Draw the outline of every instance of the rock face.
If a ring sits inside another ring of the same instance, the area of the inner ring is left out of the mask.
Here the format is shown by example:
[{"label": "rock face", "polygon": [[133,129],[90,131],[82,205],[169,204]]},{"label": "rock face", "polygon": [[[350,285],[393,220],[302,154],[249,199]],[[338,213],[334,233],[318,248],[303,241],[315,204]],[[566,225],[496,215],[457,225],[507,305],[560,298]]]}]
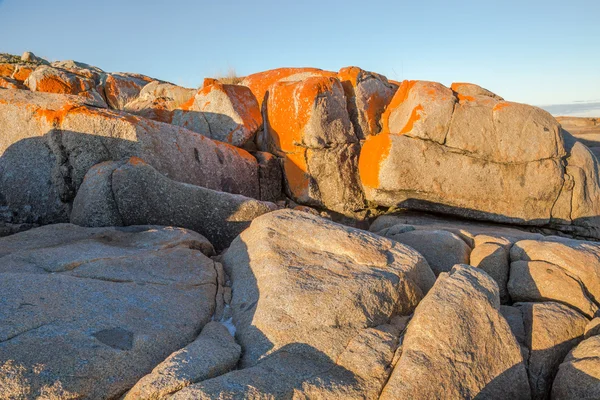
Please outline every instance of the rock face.
[{"label": "rock face", "polygon": [[354,131],[358,139],[363,140],[370,135],[376,135],[381,131],[380,120],[382,113],[391,100],[397,88],[397,86],[388,82],[387,78],[381,75],[363,70],[357,67],[347,67],[340,70],[338,74],[338,78],[343,85],[346,98],[349,115],[354,127]]},{"label": "rock face", "polygon": [[[535,107],[502,101],[487,94],[458,94],[438,83],[419,81],[404,81],[382,116],[382,133],[367,138],[362,148],[359,164],[360,176],[367,200],[383,206],[398,206],[436,211],[468,217],[511,223],[538,225],[552,225],[586,236],[598,237],[598,181],[596,161],[588,149],[573,141],[549,114]],[[527,132],[527,141],[522,140],[521,132]]]},{"label": "rock face", "polygon": [[[59,224],[35,229],[0,239],[1,268],[0,309],[0,382],[17,380],[13,388],[32,398],[52,394],[57,398],[81,398],[110,399],[117,398],[171,353],[189,344],[214,313],[217,290],[216,263],[206,256],[213,253],[212,245],[200,235],[180,228],[151,227],[105,228],[83,228],[67,224]],[[3,391],[4,396],[16,394]]]},{"label": "rock face", "polygon": [[356,172],[359,151],[360,147],[347,111],[343,85],[334,77],[313,76],[302,80],[290,80],[278,81],[269,88],[269,93],[265,108],[265,138],[262,144],[262,150],[269,151],[283,158],[284,173],[288,195],[300,203],[323,207],[342,213],[348,213],[363,208],[362,192]]},{"label": "rock face", "polygon": [[48,66],[42,66],[35,69],[24,82],[27,87],[32,91],[62,94],[76,95],[85,98],[88,104],[100,107],[107,107],[106,102],[96,89],[96,84],[94,79],[65,70]]},{"label": "rock face", "polygon": [[252,138],[262,124],[262,118],[259,105],[255,97],[248,87],[237,85],[223,84],[214,79],[205,79],[203,87],[196,93],[191,110],[202,112],[210,128],[207,137],[237,146],[242,146]]},{"label": "rock face", "polygon": [[154,80],[151,78],[140,74],[122,73],[110,73],[104,75],[100,84],[101,87],[108,106],[114,109],[123,109],[127,103],[137,98],[143,88]]},{"label": "rock face", "polygon": [[499,311],[499,299],[497,287],[490,277],[473,267],[458,265],[449,273],[442,273],[431,290],[418,306],[404,336],[401,355],[380,398],[386,399],[479,398],[530,399],[527,373],[519,346],[507,323]]},{"label": "rock face", "polygon": [[552,387],[552,399],[559,400],[576,399],[587,400],[591,400],[600,398],[600,336],[592,336],[582,342],[569,353],[560,366]]},{"label": "rock face", "polygon": [[585,327],[588,322],[586,318],[572,309],[559,303],[549,302],[541,303],[516,303],[515,306],[521,310],[526,334],[526,341],[528,345],[530,354],[528,362],[528,368],[532,399],[545,399],[549,396],[553,380],[559,365],[571,348],[577,344],[582,338]]},{"label": "rock face", "polygon": [[365,232],[342,226],[300,211],[280,210],[257,218],[232,244],[222,258],[223,266],[233,282],[231,306],[237,341],[241,344],[243,352],[239,370],[193,385],[177,394],[175,398],[213,398],[219,395],[234,398],[260,397],[289,398],[293,393],[314,398],[372,398],[377,396],[386,381],[402,327],[394,322],[394,317],[409,314],[434,282],[434,276],[424,259],[411,249],[400,244]]},{"label": "rock face", "polygon": [[68,221],[72,201],[88,169],[102,161],[126,159],[138,155],[167,177],[179,181],[217,190],[258,198],[260,194],[257,160],[248,153],[235,147],[208,139],[185,129],[129,115],[87,106],[80,97],[28,92],[19,90],[1,90],[0,96],[0,190],[2,203],[13,215],[11,222],[33,222],[46,223]]},{"label": "rock face", "polygon": [[234,368],[239,358],[241,350],[224,326],[217,322],[209,322],[203,329],[199,337],[184,348],[173,353],[164,361],[154,368],[150,374],[142,378],[125,396],[123,400],[139,400],[168,398],[169,395],[182,389],[196,382],[203,381],[223,374]]},{"label": "rock face", "polygon": [[173,181],[162,175],[142,160],[134,157],[125,162],[109,162],[100,164],[90,169],[74,201],[71,222],[82,226],[113,226],[150,224],[179,226],[189,228],[205,235],[217,249],[223,249],[258,216],[278,208],[275,204],[261,201],[250,198]]},{"label": "rock face", "polygon": [[600,298],[600,247],[598,243],[564,239],[559,241],[519,241],[511,248],[511,278],[508,285],[508,289],[513,300],[520,301],[543,301],[550,300],[565,304],[577,310],[589,318],[593,317],[598,310],[598,302]]},{"label": "rock face", "polygon": [[[384,324],[394,315],[406,315],[412,311],[421,297],[428,291],[435,279],[425,260],[410,248],[380,237],[336,224],[300,211],[280,210],[257,218],[231,245],[222,260],[225,269],[232,279],[232,300],[233,320],[237,329],[236,337],[243,347],[244,352],[241,363],[244,366],[254,365],[265,356],[287,345],[298,343],[299,350],[306,344],[313,346],[335,360],[347,342],[360,330]],[[323,309],[322,304],[331,305]]]}]

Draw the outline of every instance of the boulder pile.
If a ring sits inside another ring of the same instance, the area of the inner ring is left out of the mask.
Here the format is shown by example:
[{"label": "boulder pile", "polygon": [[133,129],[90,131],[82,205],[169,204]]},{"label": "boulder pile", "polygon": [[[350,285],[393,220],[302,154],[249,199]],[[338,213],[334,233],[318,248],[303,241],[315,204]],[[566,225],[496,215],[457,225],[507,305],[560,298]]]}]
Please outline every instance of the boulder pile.
[{"label": "boulder pile", "polygon": [[28,52],[19,57],[0,53],[0,399],[598,399],[600,395],[600,180],[589,121],[557,120],[540,108],[508,101],[473,83],[397,82],[353,66],[334,72],[311,68],[282,68],[248,75],[236,85],[207,77],[200,88],[186,88],[136,73],[108,73],[97,67],[74,61],[49,62]]}]

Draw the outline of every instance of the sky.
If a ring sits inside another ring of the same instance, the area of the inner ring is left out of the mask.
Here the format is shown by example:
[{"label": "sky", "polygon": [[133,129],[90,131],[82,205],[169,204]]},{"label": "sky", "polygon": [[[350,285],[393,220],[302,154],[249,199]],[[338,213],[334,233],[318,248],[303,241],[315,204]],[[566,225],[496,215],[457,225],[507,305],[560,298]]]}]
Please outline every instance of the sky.
[{"label": "sky", "polygon": [[137,72],[185,86],[198,88],[205,77],[225,74],[233,68],[239,76],[274,68],[292,66],[308,66],[331,70],[353,65],[382,74],[393,80],[418,79],[437,81],[447,85],[453,82],[474,82],[512,101],[541,105],[580,102],[600,102],[600,0],[592,0],[412,1],[388,0],[384,1],[270,0],[235,1],[231,0],[198,1],[188,0],[110,0],[96,1],[74,0],[0,0],[0,52],[19,54],[27,50],[51,60],[75,59],[114,72]]}]

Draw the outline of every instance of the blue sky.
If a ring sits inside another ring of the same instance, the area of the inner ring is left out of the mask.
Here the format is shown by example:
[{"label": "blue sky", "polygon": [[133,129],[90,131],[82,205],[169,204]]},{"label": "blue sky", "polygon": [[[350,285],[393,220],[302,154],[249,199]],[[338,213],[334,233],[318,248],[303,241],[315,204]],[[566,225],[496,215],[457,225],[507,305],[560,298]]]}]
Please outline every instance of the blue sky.
[{"label": "blue sky", "polygon": [[240,75],[283,66],[311,66],[333,70],[352,64],[381,73],[392,79],[421,79],[438,81],[448,85],[453,81],[470,81],[480,84],[510,100],[540,105],[600,100],[600,1],[596,0],[412,1],[279,1],[263,0],[241,1],[225,0],[203,1],[181,0],[160,1],[124,0],[85,1],[81,0],[0,0],[0,51],[19,54],[28,49],[51,60],[72,59],[96,65],[107,71],[138,72],[191,87],[200,85],[204,77],[225,73],[232,67]]}]

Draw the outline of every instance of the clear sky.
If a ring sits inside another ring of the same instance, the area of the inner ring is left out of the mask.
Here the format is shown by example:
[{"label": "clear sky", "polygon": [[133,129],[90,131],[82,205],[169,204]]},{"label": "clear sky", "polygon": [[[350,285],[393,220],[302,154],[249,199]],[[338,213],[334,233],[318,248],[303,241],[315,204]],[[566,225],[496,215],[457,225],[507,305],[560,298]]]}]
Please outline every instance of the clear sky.
[{"label": "clear sky", "polygon": [[382,73],[392,80],[419,79],[439,81],[447,85],[454,81],[475,82],[511,100],[539,105],[585,101],[600,101],[600,0],[494,0],[398,1],[256,0],[246,1],[222,0],[204,1],[182,0],[157,1],[149,0],[0,0],[0,51],[19,54],[27,49],[50,60],[73,59],[96,65],[107,71],[138,72],[186,86],[198,87],[205,76],[225,73],[233,67],[239,75],[285,66],[311,66],[332,70],[351,65]]}]

